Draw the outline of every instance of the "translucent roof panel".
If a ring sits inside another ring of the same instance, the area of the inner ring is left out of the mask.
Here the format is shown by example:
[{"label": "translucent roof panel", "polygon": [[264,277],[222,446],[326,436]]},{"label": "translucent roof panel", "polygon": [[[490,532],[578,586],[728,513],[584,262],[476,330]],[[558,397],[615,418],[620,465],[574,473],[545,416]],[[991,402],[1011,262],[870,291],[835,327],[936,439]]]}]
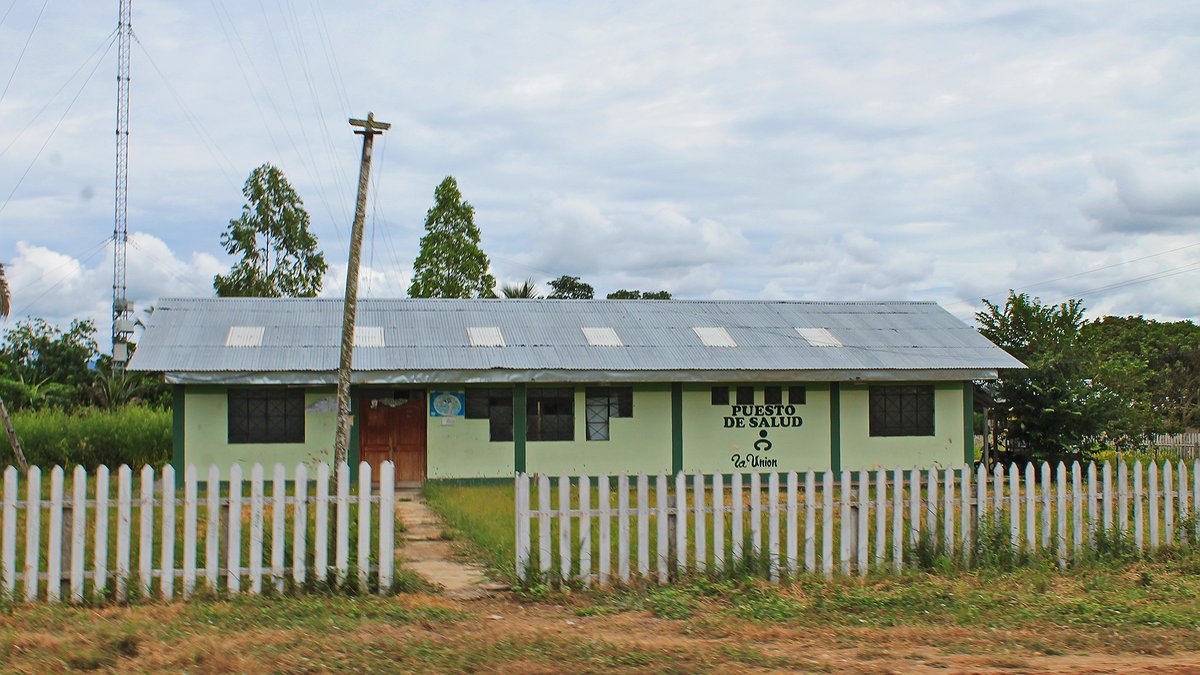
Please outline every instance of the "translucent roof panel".
[{"label": "translucent roof panel", "polygon": [[226,347],[258,347],[262,346],[264,331],[264,326],[235,326],[229,327],[226,337],[225,344]]},{"label": "translucent roof panel", "polygon": [[704,345],[711,347],[737,347],[737,344],[724,327],[693,327],[692,329],[700,339]]},{"label": "translucent roof panel", "polygon": [[471,345],[475,347],[504,347],[506,346],[503,336],[499,327],[481,327],[471,326],[467,329]]},{"label": "translucent roof panel", "polygon": [[595,346],[621,347],[625,345],[612,327],[582,327],[581,329],[585,336],[589,345]]},{"label": "translucent roof panel", "polygon": [[378,326],[363,326],[355,325],[354,343],[355,347],[372,347],[381,348],[385,346],[383,328]]},{"label": "translucent roof panel", "polygon": [[843,347],[843,344],[826,328],[808,328],[796,327],[795,330],[807,341],[810,346],[817,347]]}]

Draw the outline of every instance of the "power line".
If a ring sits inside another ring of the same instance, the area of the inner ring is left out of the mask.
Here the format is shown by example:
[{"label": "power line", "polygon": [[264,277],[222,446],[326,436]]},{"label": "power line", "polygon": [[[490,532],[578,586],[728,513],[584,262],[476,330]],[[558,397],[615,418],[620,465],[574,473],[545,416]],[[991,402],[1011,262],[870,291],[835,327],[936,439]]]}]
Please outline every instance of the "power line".
[{"label": "power line", "polygon": [[[85,257],[73,257],[68,261],[54,268],[51,272],[56,272],[67,266],[73,265],[77,266],[81,270],[85,268],[85,264],[105,249],[109,243],[113,241],[113,237],[107,237],[89,250]],[[63,274],[56,282],[41,293],[32,300],[28,301],[18,310],[13,312],[12,315],[16,316],[22,313],[27,309],[32,306],[67,280],[70,275]]]},{"label": "power line", "polygon": [[1185,265],[1167,269],[1108,285],[1076,292],[1062,298],[1063,299],[1072,298],[1109,291],[1129,286],[1171,277],[1194,271],[1200,271],[1200,262],[1194,262]]},{"label": "power line", "polygon": [[[49,0],[44,0],[33,25],[17,58],[4,89],[0,94],[0,102],[1,104],[6,95],[33,36],[39,24]],[[5,17],[9,14],[6,10]],[[11,12],[11,4],[9,10]]]},{"label": "power line", "polygon": [[1143,256],[1093,268],[1080,272],[1036,282],[1021,285],[1021,289],[1030,289],[1058,281],[1075,278],[1145,260],[1196,247],[1200,247],[1200,242],[1194,242],[1189,244]]}]

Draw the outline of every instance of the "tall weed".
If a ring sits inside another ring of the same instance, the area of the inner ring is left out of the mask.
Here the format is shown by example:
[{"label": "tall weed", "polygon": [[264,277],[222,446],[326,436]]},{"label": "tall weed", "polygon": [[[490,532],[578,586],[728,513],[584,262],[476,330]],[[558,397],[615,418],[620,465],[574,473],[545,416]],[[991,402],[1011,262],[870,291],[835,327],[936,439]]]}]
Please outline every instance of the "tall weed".
[{"label": "tall weed", "polygon": [[[28,462],[42,467],[80,465],[90,469],[102,464],[114,467],[123,464],[139,467],[146,464],[161,466],[170,460],[172,448],[172,414],[170,410],[131,404],[110,412],[97,409],[83,409],[70,412],[51,409],[18,411],[12,414],[13,425]],[[0,435],[0,466],[15,463],[11,447],[6,436]]]}]

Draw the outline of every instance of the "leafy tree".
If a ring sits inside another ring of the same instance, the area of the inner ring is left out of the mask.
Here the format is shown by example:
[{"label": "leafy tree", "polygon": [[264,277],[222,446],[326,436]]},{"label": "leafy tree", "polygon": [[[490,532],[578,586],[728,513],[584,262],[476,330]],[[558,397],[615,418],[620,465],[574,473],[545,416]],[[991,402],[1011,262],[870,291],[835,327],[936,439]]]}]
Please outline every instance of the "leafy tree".
[{"label": "leafy tree", "polygon": [[72,407],[85,403],[88,399],[88,391],[94,374],[88,365],[97,357],[98,347],[95,337],[95,328],[91,321],[74,320],[65,332],[41,319],[23,320],[6,332],[4,343],[0,350],[0,395],[15,408]]},{"label": "leafy tree", "polygon": [[501,289],[501,294],[504,298],[511,299],[538,299],[542,297],[539,294],[536,286],[530,278],[518,284],[510,284],[504,285]]},{"label": "leafy tree", "polygon": [[581,281],[579,277],[564,275],[546,283],[553,290],[547,297],[553,299],[594,299],[594,290],[591,285]]},{"label": "leafy tree", "polygon": [[464,200],[453,177],[447,176],[435,190],[435,205],[427,211],[425,223],[426,234],[421,239],[419,253],[414,263],[414,275],[409,290],[410,298],[452,298],[495,297],[496,280],[489,272],[490,262],[480,247],[480,232],[474,222],[474,207]]},{"label": "leafy tree", "polygon": [[1086,457],[1100,444],[1128,439],[1136,430],[1130,419],[1127,401],[1095,375],[1100,366],[1081,340],[1084,309],[1079,299],[1056,305],[1045,305],[1037,298],[1011,292],[1002,308],[984,299],[984,310],[976,314],[981,333],[1028,366],[1028,370],[1010,370],[1002,373],[997,389],[999,405],[997,419],[1013,460],[1033,459],[1054,461]]},{"label": "leafy tree", "polygon": [[668,291],[646,292],[621,289],[607,295],[607,299],[616,299],[620,300],[631,299],[635,300],[639,299],[650,300],[669,300],[672,296]]},{"label": "leafy tree", "polygon": [[309,216],[301,200],[280,169],[269,164],[263,164],[253,170],[244,185],[243,193],[247,200],[240,217],[231,221],[221,237],[221,243],[228,254],[242,256],[227,275],[215,275],[213,283],[219,297],[313,297],[320,291],[324,274],[328,267],[323,255],[319,250],[316,237],[309,231]]}]

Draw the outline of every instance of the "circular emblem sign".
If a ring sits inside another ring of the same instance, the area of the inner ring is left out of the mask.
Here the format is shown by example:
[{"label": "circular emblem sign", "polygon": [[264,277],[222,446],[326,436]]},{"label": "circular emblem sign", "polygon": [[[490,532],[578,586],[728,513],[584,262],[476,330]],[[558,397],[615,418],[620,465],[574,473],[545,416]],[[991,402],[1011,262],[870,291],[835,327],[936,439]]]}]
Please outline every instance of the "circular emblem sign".
[{"label": "circular emblem sign", "polygon": [[441,393],[431,400],[433,408],[439,415],[449,417],[462,415],[462,404],[460,398],[452,393]]}]

